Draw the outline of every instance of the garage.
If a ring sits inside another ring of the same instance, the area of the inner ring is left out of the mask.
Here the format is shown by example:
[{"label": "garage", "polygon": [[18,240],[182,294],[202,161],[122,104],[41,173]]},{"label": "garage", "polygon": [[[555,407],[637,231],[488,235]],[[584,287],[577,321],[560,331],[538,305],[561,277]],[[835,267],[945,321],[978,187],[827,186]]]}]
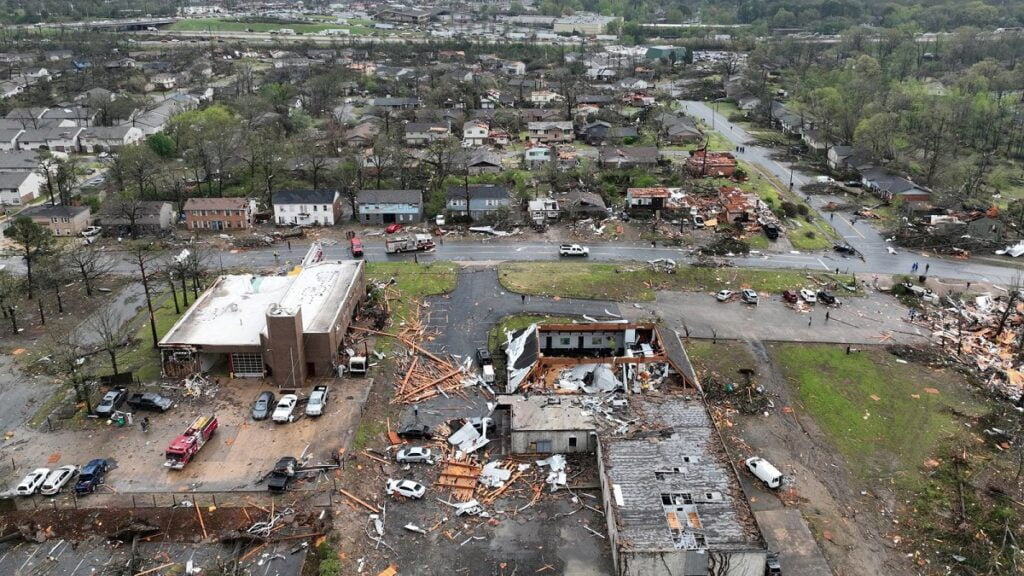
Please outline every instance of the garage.
[{"label": "garage", "polygon": [[264,366],[262,354],[258,353],[251,353],[241,352],[239,353],[231,353],[229,358],[230,364],[230,370],[236,378],[262,378],[264,375]]}]

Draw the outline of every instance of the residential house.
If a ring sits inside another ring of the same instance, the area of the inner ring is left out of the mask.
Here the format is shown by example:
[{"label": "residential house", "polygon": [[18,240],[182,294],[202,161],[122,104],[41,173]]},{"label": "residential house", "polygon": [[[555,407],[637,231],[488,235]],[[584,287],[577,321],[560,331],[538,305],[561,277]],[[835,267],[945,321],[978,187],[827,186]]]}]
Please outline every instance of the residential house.
[{"label": "residential house", "polygon": [[819,156],[827,155],[827,150],[832,146],[826,136],[812,126],[803,128],[800,138],[807,146],[811,154]]},{"label": "residential house", "polygon": [[521,61],[503,61],[501,67],[502,73],[512,76],[523,76],[526,72],[526,64]]},{"label": "residential house", "polygon": [[[156,90],[165,91],[173,90],[177,84],[177,79],[174,74],[166,73],[161,73],[153,75],[150,79],[150,82]],[[275,68],[277,64],[275,61]]]},{"label": "residential house", "polygon": [[564,97],[556,93],[549,90],[536,90],[530,92],[528,99],[529,103],[535,106],[547,106],[555,102],[559,102],[565,99]]},{"label": "residential house", "polygon": [[555,159],[558,169],[564,171],[574,169],[578,167],[578,153],[573,145],[557,145],[555,148]]},{"label": "residential house", "polygon": [[626,209],[631,213],[662,210],[666,208],[671,197],[671,192],[669,188],[663,187],[649,187],[647,188],[628,188],[626,195]]},{"label": "residential house", "polygon": [[756,221],[762,206],[760,198],[755,194],[749,194],[736,187],[722,185],[719,189],[719,203],[722,210],[720,218],[728,223],[744,223]]},{"label": "residential house", "polygon": [[802,116],[793,112],[785,105],[778,101],[773,101],[771,105],[771,110],[772,124],[780,129],[785,135],[800,135],[802,131],[804,123]]},{"label": "residential house", "polygon": [[200,100],[188,94],[175,93],[152,108],[134,116],[134,118],[121,123],[139,126],[145,136],[149,136],[155,133],[162,132],[164,128],[174,116],[183,112],[197,108]]},{"label": "residential house", "polygon": [[[157,235],[173,229],[177,221],[177,214],[172,203],[164,201],[140,201],[134,211],[134,217],[135,233],[145,235]],[[111,230],[119,236],[131,236],[132,221],[116,204],[107,202],[103,204],[104,210],[100,215],[101,223],[107,230]]]},{"label": "residential house", "polygon": [[458,170],[465,171],[470,175],[489,174],[498,173],[503,170],[501,156],[495,152],[482,148],[468,150],[461,150],[456,154],[454,164]]},{"label": "residential house", "polygon": [[628,77],[619,81],[617,85],[621,89],[633,92],[647,90],[652,87],[652,84],[646,80],[634,77]]},{"label": "residential house", "polygon": [[644,108],[654,106],[656,103],[656,98],[652,95],[645,92],[628,92],[622,96],[623,103],[629,106]]},{"label": "residential house", "polygon": [[575,190],[568,193],[561,197],[560,207],[566,216],[572,220],[576,220],[582,218],[594,218],[601,219],[607,217],[608,213],[607,207],[602,197],[596,193],[579,190]]},{"label": "residential house", "polygon": [[888,201],[899,200],[909,207],[918,207],[931,201],[931,190],[919,185],[908,179],[898,176],[882,168],[873,168],[862,171],[862,181],[865,188],[883,199]]},{"label": "residential house", "polygon": [[582,95],[576,98],[577,104],[587,104],[600,107],[610,105],[614,103],[614,98],[609,95]]},{"label": "residential house", "polygon": [[374,139],[381,130],[379,119],[368,119],[346,130],[343,139],[346,146],[351,147],[364,148],[372,145]]},{"label": "residential house", "polygon": [[81,93],[74,98],[74,102],[80,102],[88,105],[93,102],[99,103],[106,102],[113,102],[116,98],[116,94],[113,92],[104,88],[93,88]]},{"label": "residential house", "polygon": [[37,198],[42,187],[45,183],[45,178],[36,171],[19,171],[15,172],[0,172],[0,208],[4,208],[0,212],[4,211],[6,206],[17,206],[28,203]]},{"label": "residential house", "polygon": [[42,120],[48,120],[53,121],[62,126],[69,127],[74,126],[85,127],[94,126],[99,112],[93,108],[77,105],[75,106],[50,108],[44,111],[39,117]]},{"label": "residential house", "polygon": [[515,105],[515,98],[510,94],[500,92],[496,90],[487,90],[489,91],[480,97],[480,107],[483,109],[510,108]]},{"label": "residential house", "polygon": [[372,98],[369,102],[370,106],[390,110],[401,110],[414,109],[420,106],[420,102],[418,98],[390,97],[381,97],[379,98]]},{"label": "residential house", "polygon": [[43,128],[27,128],[17,137],[17,145],[20,150],[49,150],[54,153],[63,154],[79,151],[79,136],[84,129],[80,127],[69,128],[57,126]]},{"label": "residential house", "polygon": [[423,214],[423,199],[421,190],[359,190],[357,198],[357,205],[358,221],[363,224],[370,225],[384,225],[393,223],[412,224],[421,222]]},{"label": "residential house", "polygon": [[442,140],[451,136],[450,124],[446,122],[410,122],[405,125],[405,143],[410,146],[420,146],[429,144],[438,140]]},{"label": "residential house", "polygon": [[273,192],[272,201],[274,212],[274,221],[279,225],[313,225],[332,226],[341,220],[343,214],[340,193],[334,189],[292,189]]},{"label": "residential house", "polygon": [[0,151],[7,152],[13,151],[17,149],[17,139],[25,130],[19,126],[20,127],[0,127]]},{"label": "residential house", "polygon": [[185,215],[185,226],[190,230],[211,230],[215,231],[230,230],[244,230],[252,227],[256,208],[255,200],[237,197],[224,198],[226,197],[206,198],[195,197],[187,199],[182,210]]},{"label": "residential house", "polygon": [[580,129],[580,138],[590,145],[597,146],[610,143],[613,144],[620,144],[629,139],[636,139],[638,135],[637,127],[632,126],[621,127],[613,126],[609,122],[599,120],[582,126]]},{"label": "residential house", "polygon": [[49,50],[44,53],[47,61],[54,62],[59,62],[65,60],[71,60],[75,54],[70,50]]},{"label": "residential house", "polygon": [[527,168],[533,169],[545,166],[551,161],[551,147],[543,145],[534,145],[526,148],[524,152],[524,163]]},{"label": "residential house", "polygon": [[673,144],[682,145],[701,142],[704,138],[704,133],[699,129],[691,118],[669,113],[661,113],[654,118],[659,127],[659,134],[669,142]]},{"label": "residential house", "polygon": [[87,128],[80,133],[79,138],[81,150],[86,153],[115,152],[125,146],[140,142],[143,138],[143,132],[139,127],[127,125],[120,126]]},{"label": "residential house", "polygon": [[687,160],[687,168],[691,175],[695,177],[730,177],[735,173],[737,166],[737,162],[735,157],[732,153],[724,152],[716,152],[701,150],[697,150],[690,153],[690,157]]},{"label": "residential house", "polygon": [[39,154],[34,151],[15,150],[15,151],[0,153],[0,173],[13,172],[32,172],[40,170],[40,163]]},{"label": "residential house", "polygon": [[490,131],[489,124],[481,120],[472,120],[464,124],[463,129],[463,146],[468,147],[477,147],[485,145]]},{"label": "residential house", "polygon": [[512,138],[508,131],[500,128],[491,128],[489,132],[487,142],[491,145],[499,147],[507,146],[510,142]]},{"label": "residential house", "polygon": [[639,167],[653,167],[657,165],[660,155],[657,147],[627,147],[607,146],[599,149],[598,158],[598,166],[603,167],[608,167],[621,169]]},{"label": "residential house", "polygon": [[511,195],[506,187],[498,185],[472,185],[468,186],[452,186],[448,188],[446,196],[447,200],[446,211],[454,216],[469,217],[472,221],[477,221],[493,215],[500,207],[511,207]]},{"label": "residential house", "polygon": [[528,210],[531,221],[536,225],[543,225],[551,221],[557,221],[561,214],[558,201],[553,198],[541,198],[528,201]]},{"label": "residential house", "polygon": [[29,79],[30,83],[37,81],[45,81],[50,80],[51,76],[50,72],[44,67],[30,67],[23,69],[22,74],[25,78]]},{"label": "residential house", "polygon": [[827,163],[829,168],[834,171],[839,173],[844,172],[849,169],[848,161],[854,154],[854,147],[845,145],[837,145],[828,149],[827,156]]},{"label": "residential house", "polygon": [[575,138],[572,121],[544,121],[540,122],[528,122],[528,133],[529,141],[534,144],[540,143],[549,144],[568,142],[572,142]]},{"label": "residential house", "polygon": [[530,108],[519,110],[521,120],[528,123],[533,122],[561,121],[563,117],[561,109],[553,108],[543,109],[545,108]]},{"label": "residential house", "polygon": [[606,16],[590,13],[582,12],[578,12],[572,15],[556,18],[552,26],[553,32],[557,33],[565,33],[589,36],[604,34],[607,30],[607,26],[618,19],[616,17]]},{"label": "residential house", "polygon": [[137,61],[131,58],[121,58],[104,63],[104,67],[109,70],[126,69],[132,69],[137,67]]},{"label": "residential house", "polygon": [[27,207],[19,213],[19,217],[24,216],[31,218],[33,222],[48,229],[55,236],[75,236],[79,234],[90,225],[91,215],[89,206],[73,206],[43,204]]},{"label": "residential house", "polygon": [[20,81],[9,80],[0,82],[0,99],[4,99],[13,97],[23,93],[26,84]]}]

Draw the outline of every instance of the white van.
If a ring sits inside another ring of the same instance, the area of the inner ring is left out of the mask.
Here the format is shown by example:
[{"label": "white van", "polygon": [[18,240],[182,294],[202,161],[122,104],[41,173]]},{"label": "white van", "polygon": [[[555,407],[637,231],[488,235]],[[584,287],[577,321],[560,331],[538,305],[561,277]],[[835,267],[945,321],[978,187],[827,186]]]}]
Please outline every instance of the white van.
[{"label": "white van", "polygon": [[783,477],[781,472],[770,463],[759,457],[750,457],[745,462],[746,466],[755,476],[766,484],[770,488],[775,489],[781,486]]}]

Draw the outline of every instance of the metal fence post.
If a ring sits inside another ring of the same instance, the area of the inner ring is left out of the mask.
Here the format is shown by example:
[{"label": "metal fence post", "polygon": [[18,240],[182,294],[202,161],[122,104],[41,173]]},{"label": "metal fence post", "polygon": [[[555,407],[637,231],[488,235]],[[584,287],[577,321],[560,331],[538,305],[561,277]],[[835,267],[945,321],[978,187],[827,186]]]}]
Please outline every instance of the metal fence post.
[{"label": "metal fence post", "polygon": [[137,507],[135,496],[134,494],[131,495],[132,507],[134,509],[138,508]]},{"label": "metal fence post", "polygon": [[216,494],[212,494],[211,497],[212,495],[213,506],[216,507],[217,507]]},{"label": "metal fence post", "polygon": [[156,508],[157,506],[156,502],[155,493],[151,494],[153,504],[153,508]]}]

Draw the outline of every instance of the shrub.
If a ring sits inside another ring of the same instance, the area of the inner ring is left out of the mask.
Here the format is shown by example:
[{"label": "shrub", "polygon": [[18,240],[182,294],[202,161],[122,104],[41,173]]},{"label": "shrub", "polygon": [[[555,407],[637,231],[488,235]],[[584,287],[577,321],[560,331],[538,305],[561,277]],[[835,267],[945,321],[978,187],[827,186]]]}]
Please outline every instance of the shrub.
[{"label": "shrub", "polygon": [[798,213],[802,216],[806,216],[810,213],[809,207],[805,204],[798,204],[796,207]]},{"label": "shrub", "polygon": [[816,234],[813,230],[809,230],[804,232],[804,236],[810,239],[812,239],[816,238]]},{"label": "shrub", "polygon": [[341,576],[342,572],[340,562],[334,549],[329,543],[324,542],[317,548],[319,559],[319,576]]},{"label": "shrub", "polygon": [[787,201],[782,201],[781,207],[784,213],[787,218],[792,218],[796,216],[798,212],[797,205],[791,202]]}]

